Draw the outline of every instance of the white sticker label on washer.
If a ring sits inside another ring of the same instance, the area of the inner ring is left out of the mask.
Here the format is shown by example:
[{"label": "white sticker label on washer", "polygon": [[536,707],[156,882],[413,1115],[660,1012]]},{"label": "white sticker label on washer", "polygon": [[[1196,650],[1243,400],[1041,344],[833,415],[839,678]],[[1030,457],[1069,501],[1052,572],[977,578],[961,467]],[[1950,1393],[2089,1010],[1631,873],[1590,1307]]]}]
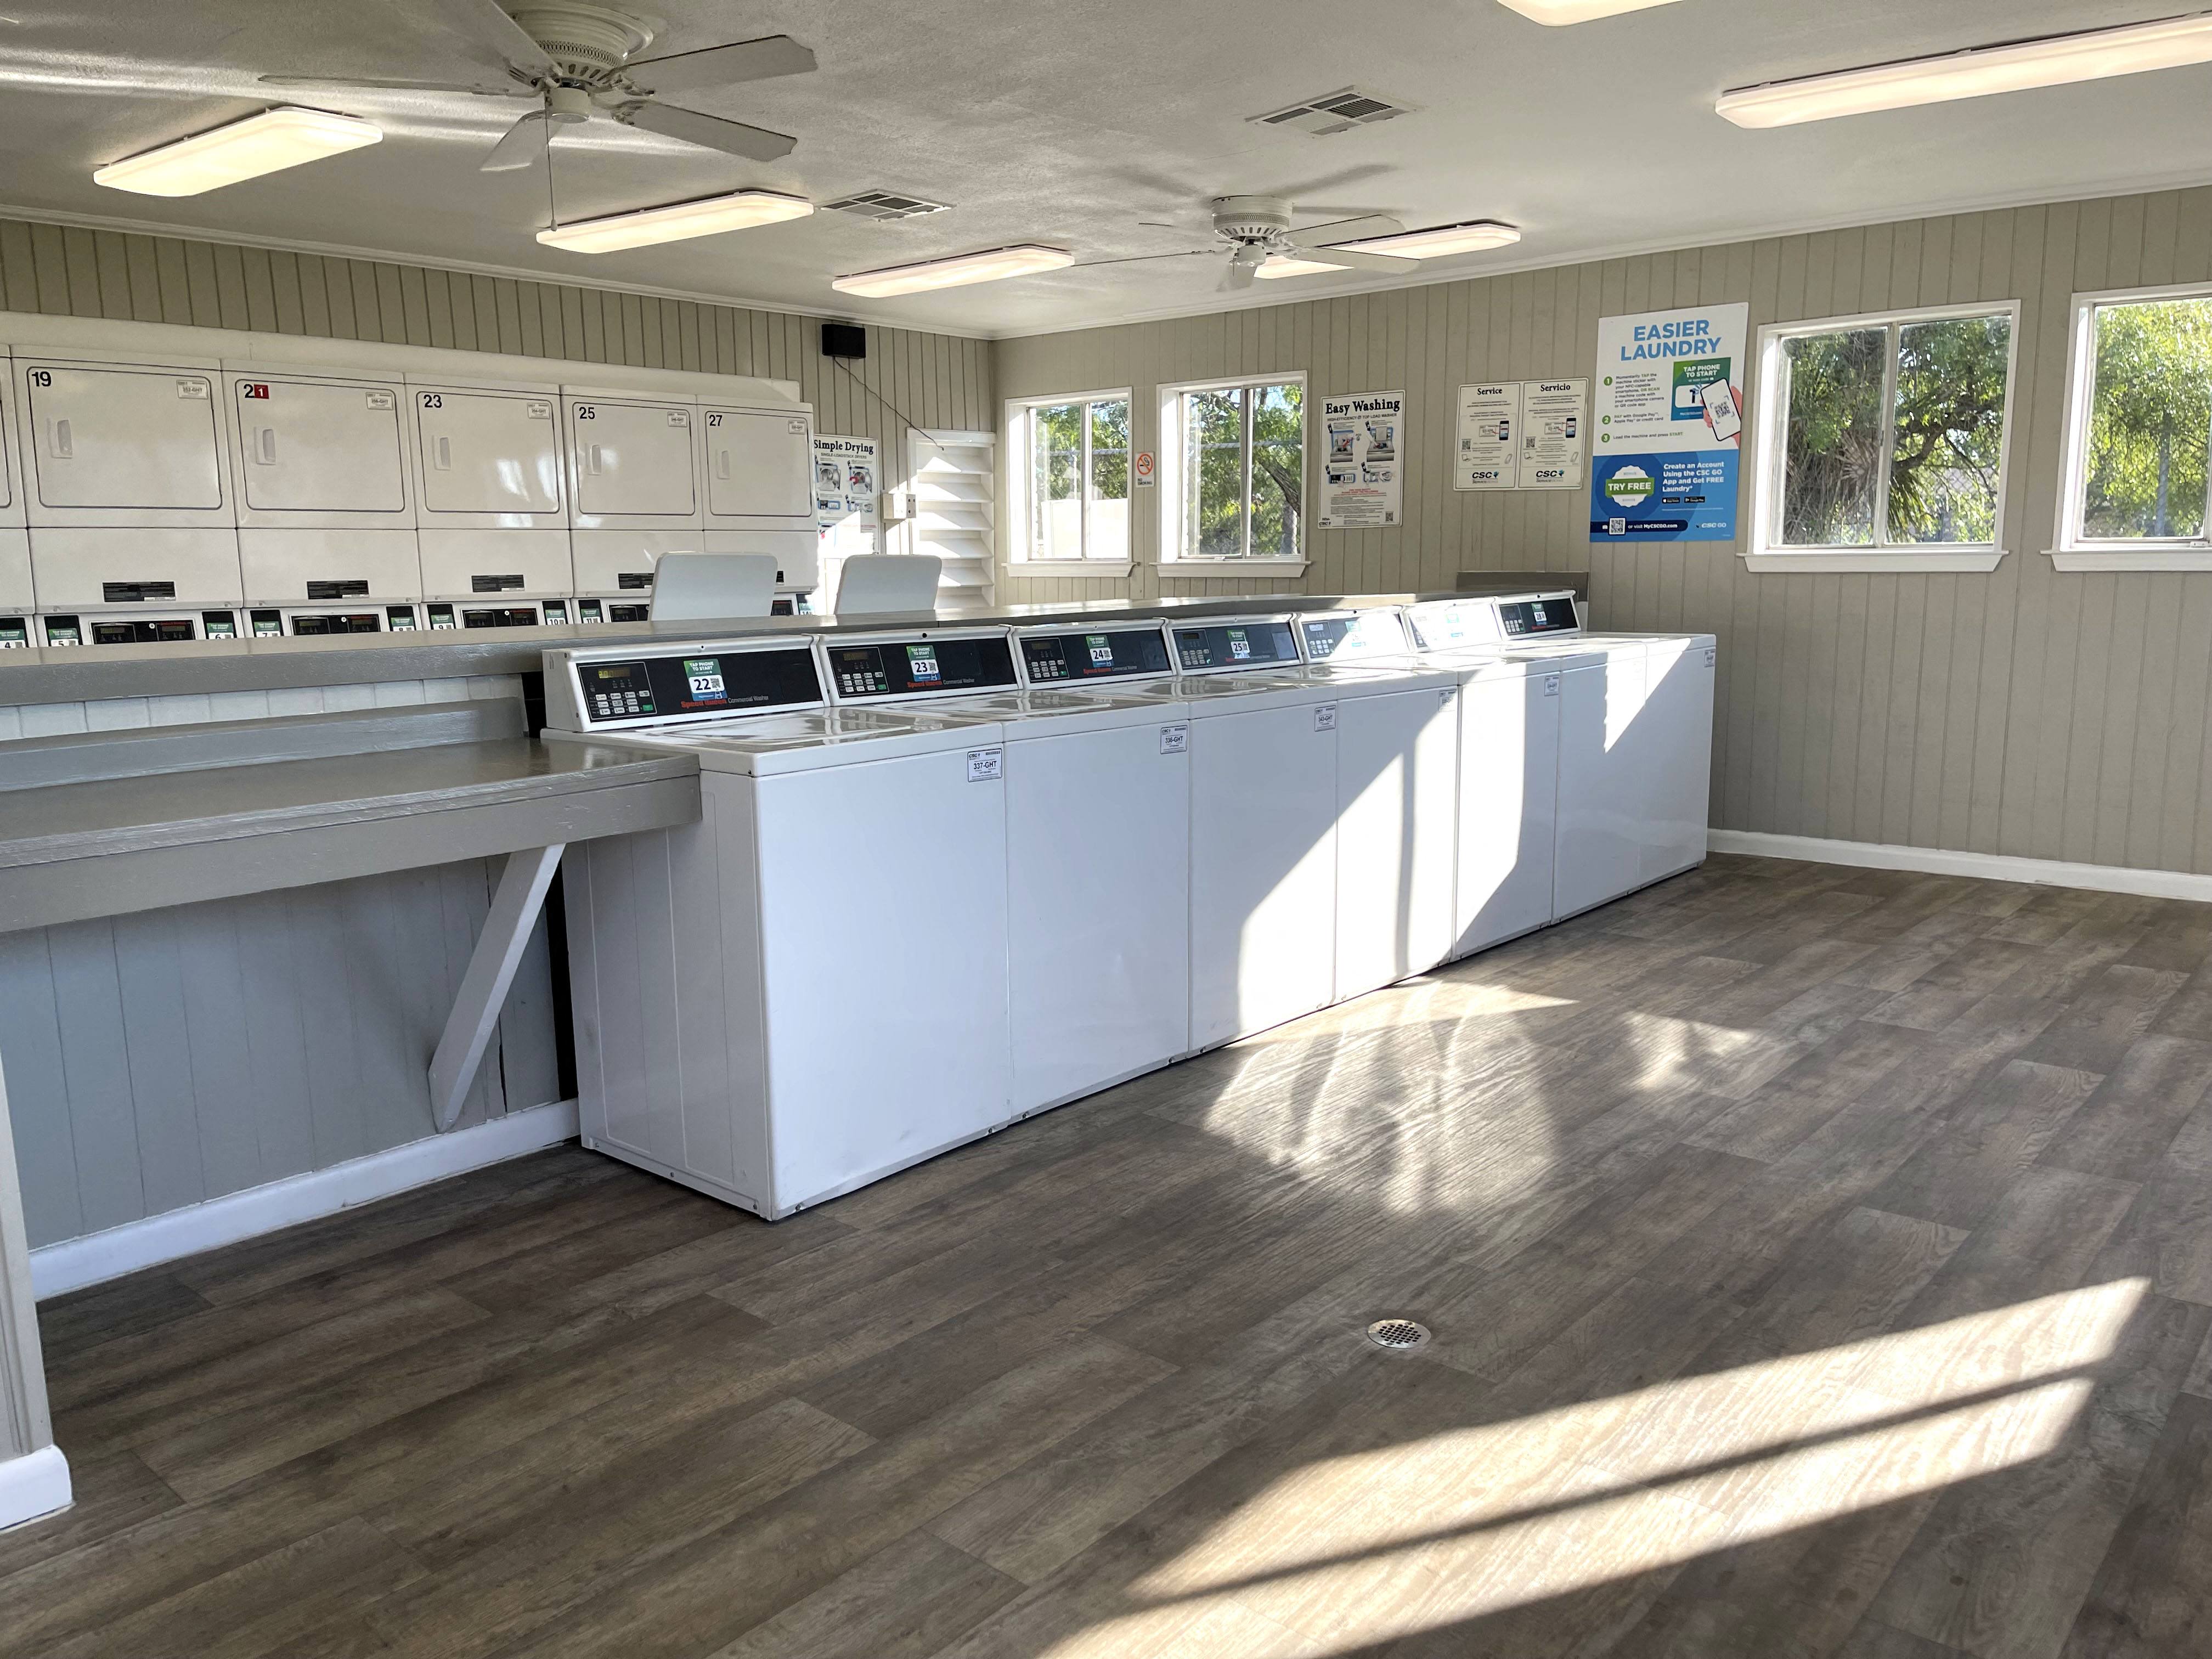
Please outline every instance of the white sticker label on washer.
[{"label": "white sticker label on washer", "polygon": [[1188,725],[1180,723],[1162,726],[1159,729],[1159,752],[1165,754],[1178,754],[1188,752],[1189,731]]},{"label": "white sticker label on washer", "polygon": [[1336,727],[1338,707],[1335,703],[1324,703],[1316,706],[1314,729],[1317,732],[1334,731]]},{"label": "white sticker label on washer", "polygon": [[1003,775],[1003,748],[992,748],[967,751],[967,780],[971,782],[1000,780]]},{"label": "white sticker label on washer", "polygon": [[532,400],[526,403],[525,409],[526,417],[536,420],[550,420],[552,416],[552,405],[549,400]]},{"label": "white sticker label on washer", "polygon": [[1556,674],[1544,676],[1543,685],[1543,695],[1547,696],[1555,696],[1559,694],[1560,685],[1560,677]]},{"label": "white sticker label on washer", "polygon": [[210,398],[210,386],[206,380],[196,379],[179,379],[176,382],[177,395],[180,398],[197,400],[204,400]]}]

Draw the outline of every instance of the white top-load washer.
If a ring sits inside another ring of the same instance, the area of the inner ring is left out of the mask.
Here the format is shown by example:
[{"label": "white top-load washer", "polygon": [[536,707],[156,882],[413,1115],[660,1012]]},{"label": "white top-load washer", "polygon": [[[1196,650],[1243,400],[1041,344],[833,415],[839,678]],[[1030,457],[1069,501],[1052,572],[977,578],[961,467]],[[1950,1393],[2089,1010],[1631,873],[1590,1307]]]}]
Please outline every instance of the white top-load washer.
[{"label": "white top-load washer", "polygon": [[[1557,830],[1553,914],[1560,920],[1701,863],[1705,856],[1716,642],[1711,635],[1663,635],[1588,632],[1571,592],[1557,592],[1411,607],[1408,622],[1421,644],[1457,644],[1558,669],[1560,673]],[[1494,635],[1486,646],[1477,636],[1486,630]]]},{"label": "white top-load washer", "polygon": [[1145,688],[1145,695],[1187,700],[1192,720],[1191,982],[1193,1049],[1225,1042],[1436,965],[1448,945],[1452,871],[1452,678],[1418,665],[1341,669],[1309,666],[1299,654],[1295,617],[1266,613],[1169,622],[1179,683]]},{"label": "white top-load washer", "polygon": [[[1188,938],[1189,769],[1188,708],[1176,698],[1165,637],[1159,622],[1118,619],[1085,626],[1038,625],[1015,630],[1016,656],[1026,689],[949,700],[936,706],[957,718],[1001,722],[1005,740],[1013,1101],[1018,1115],[1042,1110],[1170,1062],[1189,1052]],[[1164,687],[1169,697],[1133,694]]]},{"label": "white top-load washer", "polygon": [[1602,677],[1602,657],[1560,658],[1506,651],[1496,611],[1487,599],[1468,599],[1411,606],[1404,617],[1407,642],[1425,663],[1453,672],[1459,679],[1458,773],[1452,956],[1454,960],[1548,925],[1553,919],[1561,716],[1567,672],[1581,668]]},{"label": "white top-load washer", "polygon": [[[1000,729],[917,708],[827,708],[814,644],[757,638],[547,652],[548,736],[690,751],[700,759],[704,814],[697,825],[589,842],[571,850],[566,889],[586,1144],[774,1219],[988,1133],[1009,1120],[1006,822]],[[1004,635],[938,656],[940,671],[1011,685],[1015,677]],[[842,636],[826,653],[854,669]],[[885,678],[903,671],[878,653]]]}]

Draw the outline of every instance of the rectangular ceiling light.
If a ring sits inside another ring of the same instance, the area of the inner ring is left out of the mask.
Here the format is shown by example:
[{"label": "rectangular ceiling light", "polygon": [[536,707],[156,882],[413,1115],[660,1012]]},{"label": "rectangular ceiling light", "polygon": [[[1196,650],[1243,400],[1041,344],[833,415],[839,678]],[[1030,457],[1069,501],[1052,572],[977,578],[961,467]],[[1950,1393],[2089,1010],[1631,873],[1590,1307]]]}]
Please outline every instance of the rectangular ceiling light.
[{"label": "rectangular ceiling light", "polygon": [[194,195],[381,141],[381,131],[369,122],[349,116],[302,108],[278,107],[98,168],[92,176],[98,185],[163,198]]},{"label": "rectangular ceiling light", "polygon": [[[1519,242],[1522,233],[1514,226],[1496,222],[1480,221],[1401,233],[1331,245],[1351,251],[1414,259],[1437,258],[1496,248]],[[1325,258],[1328,248],[1316,250]]]},{"label": "rectangular ceiling light", "polygon": [[1550,26],[1570,25],[1673,3],[1673,0],[1500,0],[1505,6],[1540,23]]},{"label": "rectangular ceiling light", "polygon": [[801,198],[750,190],[730,194],[571,222],[536,233],[541,244],[580,252],[605,252],[724,233],[806,216],[815,211],[811,204]]},{"label": "rectangular ceiling light", "polygon": [[833,278],[831,285],[836,291],[867,297],[884,297],[997,280],[1064,268],[1074,264],[1072,252],[1036,245],[1019,245],[994,250],[905,264]]},{"label": "rectangular ceiling light", "polygon": [[1324,263],[1319,259],[1308,259],[1278,254],[1272,255],[1254,270],[1255,277],[1271,280],[1331,272],[1341,273],[1348,267]]},{"label": "rectangular ceiling light", "polygon": [[2212,13],[2021,41],[1728,91],[1716,103],[1717,112],[1742,128],[1766,128],[2212,62]]}]

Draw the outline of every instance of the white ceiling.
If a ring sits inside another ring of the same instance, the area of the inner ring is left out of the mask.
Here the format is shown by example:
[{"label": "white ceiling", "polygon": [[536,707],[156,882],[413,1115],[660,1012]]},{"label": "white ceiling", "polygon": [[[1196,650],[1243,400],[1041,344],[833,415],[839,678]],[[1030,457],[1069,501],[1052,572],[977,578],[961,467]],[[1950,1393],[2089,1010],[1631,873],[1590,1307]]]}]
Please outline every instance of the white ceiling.
[{"label": "white ceiling", "polygon": [[[1297,279],[1217,297],[1218,258],[1110,264],[886,301],[850,301],[828,287],[832,274],[1020,241],[1047,241],[1094,261],[1204,246],[1207,196],[1284,192],[1340,213],[1386,210],[1413,226],[1492,216],[1524,228],[1519,248],[1425,264],[1421,280],[1939,210],[2212,179],[2212,66],[1765,132],[1740,131],[1711,112],[1727,87],[2046,33],[2156,17],[2181,9],[2168,0],[1696,0],[1569,28],[1543,28],[1488,0],[1155,0],[1033,7],[995,0],[654,0],[668,52],[781,31],[815,49],[819,73],[670,100],[799,136],[783,162],[752,165],[599,122],[555,145],[560,212],[568,219],[752,185],[824,200],[878,186],[951,202],[953,212],[884,227],[836,216],[597,258],[546,250],[532,239],[547,213],[544,173],[481,175],[476,163],[523,104],[403,93],[289,95],[378,121],[382,144],[191,199],[138,198],[93,185],[94,167],[283,100],[253,81],[262,72],[466,79],[490,64],[464,21],[469,0],[91,0],[69,6],[0,0],[0,203],[33,216],[137,222],[216,236],[354,250],[999,336],[1372,287],[1358,274]],[[1249,126],[1244,118],[1350,83],[1416,108],[1416,114],[1328,139]]]}]

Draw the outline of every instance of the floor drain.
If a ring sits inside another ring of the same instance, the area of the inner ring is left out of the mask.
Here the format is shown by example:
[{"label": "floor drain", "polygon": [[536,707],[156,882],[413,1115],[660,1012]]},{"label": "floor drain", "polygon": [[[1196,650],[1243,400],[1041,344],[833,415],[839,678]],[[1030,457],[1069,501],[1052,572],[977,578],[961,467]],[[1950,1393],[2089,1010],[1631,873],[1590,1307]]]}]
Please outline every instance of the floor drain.
[{"label": "floor drain", "polygon": [[1366,1337],[1376,1346],[1389,1350],[1401,1351],[1421,1347],[1431,1340],[1431,1334],[1426,1328],[1413,1321],[1400,1318],[1387,1318],[1372,1322],[1366,1329]]}]

